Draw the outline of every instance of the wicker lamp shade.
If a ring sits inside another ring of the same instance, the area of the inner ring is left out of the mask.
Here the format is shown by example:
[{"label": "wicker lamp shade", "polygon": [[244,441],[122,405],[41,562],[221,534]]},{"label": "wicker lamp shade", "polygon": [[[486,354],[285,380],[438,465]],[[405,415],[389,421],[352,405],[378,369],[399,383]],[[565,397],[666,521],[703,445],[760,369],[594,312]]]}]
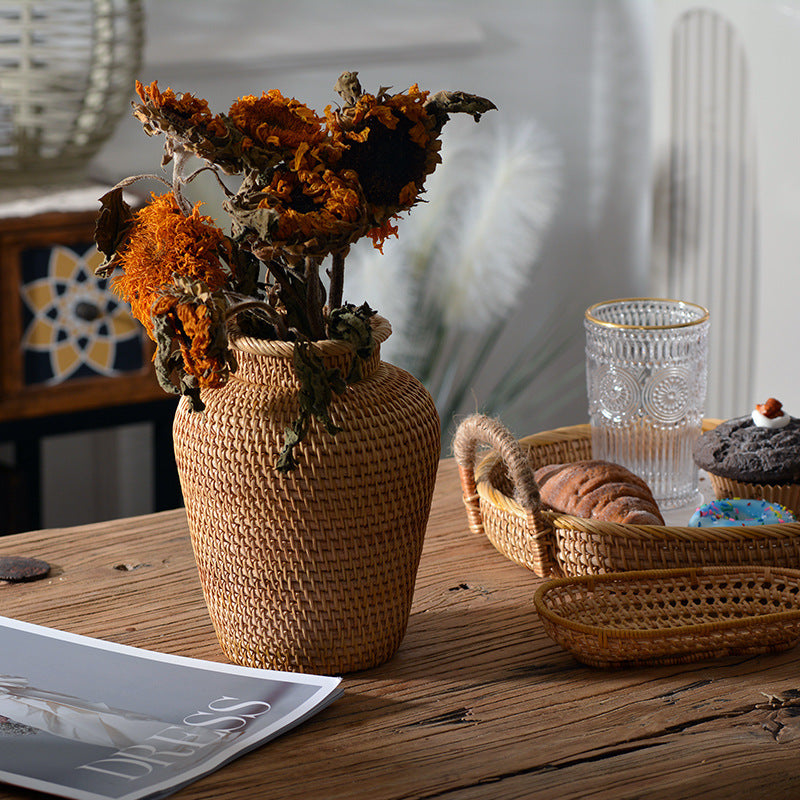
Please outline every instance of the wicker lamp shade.
[{"label": "wicker lamp shade", "polygon": [[141,58],[144,14],[141,0],[0,0],[0,186],[55,183],[81,179],[91,157],[110,135],[127,106]]}]

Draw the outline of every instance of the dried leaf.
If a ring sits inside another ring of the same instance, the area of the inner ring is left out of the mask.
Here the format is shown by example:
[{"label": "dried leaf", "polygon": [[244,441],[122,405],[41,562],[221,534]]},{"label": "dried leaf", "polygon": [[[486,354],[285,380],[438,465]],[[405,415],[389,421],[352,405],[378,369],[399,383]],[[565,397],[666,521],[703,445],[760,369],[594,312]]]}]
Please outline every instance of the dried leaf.
[{"label": "dried leaf", "polygon": [[345,107],[349,107],[354,106],[363,92],[358,77],[358,72],[352,71],[346,71],[340,75],[334,87],[335,91],[342,97]]},{"label": "dried leaf", "polygon": [[476,122],[480,121],[482,114],[498,108],[493,102],[485,98],[460,91],[439,91],[427,100],[424,108],[435,117],[440,128],[446,123],[451,113],[466,113],[471,115]]},{"label": "dried leaf", "polygon": [[362,379],[362,362],[372,354],[376,345],[369,320],[376,312],[366,302],[358,308],[352,304],[347,304],[332,311],[329,316],[328,325],[328,334],[331,339],[348,341],[352,346],[355,354],[347,379],[347,383],[354,383]]},{"label": "dried leaf", "polygon": [[106,277],[115,269],[117,258],[117,251],[125,244],[134,225],[134,211],[123,198],[123,188],[118,186],[108,192],[100,198],[101,208],[96,223],[94,239],[98,249],[105,257],[103,262],[96,270],[96,274],[100,277]]},{"label": "dried leaf", "polygon": [[277,465],[278,471],[285,473],[297,467],[294,451],[308,433],[312,416],[319,420],[330,435],[335,435],[343,430],[334,424],[329,415],[328,408],[334,394],[341,394],[346,390],[347,386],[338,369],[326,369],[323,363],[314,353],[308,342],[295,342],[293,354],[293,366],[301,384],[299,395],[300,414],[290,429],[286,429],[284,443]]}]

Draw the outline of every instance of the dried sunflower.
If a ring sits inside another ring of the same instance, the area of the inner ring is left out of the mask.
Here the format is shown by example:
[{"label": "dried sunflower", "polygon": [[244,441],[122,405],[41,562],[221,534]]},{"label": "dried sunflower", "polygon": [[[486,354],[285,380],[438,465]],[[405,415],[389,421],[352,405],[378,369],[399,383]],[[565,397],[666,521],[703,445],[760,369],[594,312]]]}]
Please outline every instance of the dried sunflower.
[{"label": "dried sunflower", "polygon": [[133,114],[142,123],[144,131],[149,135],[162,133],[166,135],[164,164],[168,163],[177,149],[184,148],[229,174],[237,174],[252,168],[264,170],[280,162],[283,157],[283,151],[276,151],[274,147],[261,147],[253,144],[252,140],[225,116],[211,113],[206,100],[187,93],[177,95],[170,88],[162,92],[155,81],[146,87],[137,80],[136,91],[143,103],[134,105]]},{"label": "dried sunflower", "polygon": [[269,184],[256,193],[241,193],[227,202],[225,206],[245,237],[249,237],[253,252],[268,259],[271,251],[278,251],[289,255],[322,258],[332,252],[343,249],[366,232],[366,208],[357,175],[351,171],[334,171],[321,165],[314,169],[276,168],[272,173]]},{"label": "dried sunflower", "polygon": [[338,168],[356,172],[367,203],[371,223],[368,228],[377,244],[395,229],[387,224],[391,218],[413,206],[423,189],[426,177],[434,171],[441,159],[439,153],[441,144],[435,118],[426,111],[425,105],[428,95],[415,84],[404,93],[389,95],[384,88],[375,95],[362,92],[355,73],[349,73],[340,80],[339,90],[347,103],[337,112],[326,107],[326,121],[334,142],[344,148]]},{"label": "dried sunflower", "polygon": [[119,261],[124,267],[124,273],[114,280],[114,289],[131,307],[132,313],[145,327],[152,338],[154,333],[151,311],[154,302],[164,287],[173,284],[173,273],[192,280],[202,280],[212,291],[223,288],[229,278],[219,256],[229,247],[228,239],[209,217],[199,214],[199,204],[195,206],[190,216],[185,216],[180,210],[172,193],[152,197],[151,202],[135,213],[126,243],[119,254]]},{"label": "dried sunflower", "polygon": [[303,104],[293,98],[286,98],[278,89],[262,93],[261,98],[250,95],[241,98],[231,106],[228,115],[230,122],[247,137],[242,144],[246,149],[254,144],[267,148],[274,148],[292,153],[299,149],[306,149],[325,140],[324,120]]},{"label": "dried sunflower", "polygon": [[170,121],[178,129],[195,128],[202,128],[208,137],[224,137],[227,131],[220,117],[211,113],[207,101],[186,92],[178,96],[169,88],[160,92],[156,80],[146,87],[140,81],[136,81],[136,91],[143,103],[143,107],[135,107],[134,115],[142,121],[145,132],[152,134],[169,131]]},{"label": "dried sunflower", "polygon": [[470,113],[475,119],[496,106],[484,98],[460,92],[439,92],[431,98],[414,83],[406,92],[391,95],[384,87],[375,95],[363,92],[355,72],[345,72],[337,82],[336,89],[344,101],[343,107],[336,111],[326,108],[326,122],[334,143],[344,149],[338,169],[355,171],[367,202],[370,224],[365,232],[379,248],[386,237],[397,232],[391,220],[414,205],[423,191],[425,180],[441,161],[441,131],[451,112]]}]

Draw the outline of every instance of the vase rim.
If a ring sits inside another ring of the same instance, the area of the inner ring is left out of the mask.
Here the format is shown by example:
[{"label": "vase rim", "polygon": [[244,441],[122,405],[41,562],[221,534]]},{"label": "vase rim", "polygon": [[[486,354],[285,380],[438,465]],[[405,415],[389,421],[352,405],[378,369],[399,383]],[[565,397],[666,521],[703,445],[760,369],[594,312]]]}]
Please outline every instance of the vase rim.
[{"label": "vase rim", "polygon": [[[291,358],[294,351],[294,342],[259,339],[251,336],[242,336],[232,335],[230,339],[231,346],[238,351],[256,355],[269,356],[283,358]],[[349,354],[354,351],[354,346],[347,341],[326,339],[312,342],[313,345],[321,350],[321,355],[328,356],[335,356]],[[370,318],[374,339],[377,344],[382,344],[392,332],[391,325],[388,320],[376,314]]]}]

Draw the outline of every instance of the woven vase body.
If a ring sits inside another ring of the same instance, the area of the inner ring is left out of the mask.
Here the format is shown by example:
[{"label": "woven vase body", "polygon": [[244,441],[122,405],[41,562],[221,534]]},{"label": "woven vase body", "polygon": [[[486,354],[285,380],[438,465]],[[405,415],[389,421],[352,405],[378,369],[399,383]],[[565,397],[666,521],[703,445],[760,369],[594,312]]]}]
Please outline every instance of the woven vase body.
[{"label": "woven vase body", "polygon": [[[299,383],[291,365],[292,344],[242,338],[234,343],[239,368],[222,389],[204,391],[205,413],[192,412],[187,398],[181,399],[174,422],[175,451],[193,547],[207,606],[223,651],[233,662],[247,666],[336,675],[378,665],[393,656],[405,633],[440,454],[440,427],[435,405],[424,387],[407,372],[380,361],[379,346],[363,366],[364,378],[333,399],[329,409],[331,420],[343,430],[333,437],[314,419],[307,437],[295,451],[299,468],[285,475],[275,469],[286,429],[297,419]],[[326,366],[348,373],[353,355],[342,342],[317,342],[314,347]],[[374,324],[376,341],[383,341],[392,329],[380,318]]]}]

